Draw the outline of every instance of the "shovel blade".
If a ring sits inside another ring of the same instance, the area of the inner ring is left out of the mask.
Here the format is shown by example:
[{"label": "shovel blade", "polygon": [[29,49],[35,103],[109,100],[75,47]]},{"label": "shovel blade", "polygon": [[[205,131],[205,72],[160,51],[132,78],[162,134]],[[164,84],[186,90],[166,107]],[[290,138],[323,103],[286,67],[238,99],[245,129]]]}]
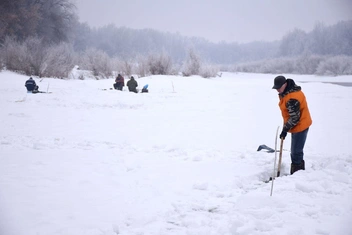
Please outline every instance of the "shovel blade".
[{"label": "shovel blade", "polygon": [[260,151],[264,149],[265,150],[269,153],[271,153],[275,152],[275,150],[271,148],[266,145],[262,144],[264,145],[260,145],[257,150],[258,151]]}]

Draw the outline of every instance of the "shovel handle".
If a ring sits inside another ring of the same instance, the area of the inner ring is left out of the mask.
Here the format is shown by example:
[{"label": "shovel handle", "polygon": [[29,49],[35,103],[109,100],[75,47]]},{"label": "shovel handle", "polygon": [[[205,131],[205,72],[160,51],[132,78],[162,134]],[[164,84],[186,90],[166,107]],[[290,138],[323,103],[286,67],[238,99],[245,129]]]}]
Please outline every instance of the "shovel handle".
[{"label": "shovel handle", "polygon": [[280,171],[282,159],[282,154],[283,146],[284,138],[281,138],[280,148],[279,157],[278,169],[277,173],[277,177],[281,176],[280,175]]}]

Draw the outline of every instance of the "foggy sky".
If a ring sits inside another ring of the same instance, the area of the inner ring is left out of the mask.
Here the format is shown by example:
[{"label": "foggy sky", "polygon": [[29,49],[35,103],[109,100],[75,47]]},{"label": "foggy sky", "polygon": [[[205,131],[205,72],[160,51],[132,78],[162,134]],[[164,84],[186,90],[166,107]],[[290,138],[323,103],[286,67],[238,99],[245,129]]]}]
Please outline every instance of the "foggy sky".
[{"label": "foggy sky", "polygon": [[213,42],[225,41],[242,43],[256,41],[270,41],[279,40],[286,34],[296,28],[301,29],[307,32],[311,31],[316,23],[321,22],[327,26],[332,25],[342,20],[352,20],[352,0],[75,0],[80,22],[86,22],[93,27],[100,27],[112,23],[119,27],[123,26],[134,29],[140,29],[149,28],[164,32],[178,33],[184,36],[192,36],[201,37]]}]

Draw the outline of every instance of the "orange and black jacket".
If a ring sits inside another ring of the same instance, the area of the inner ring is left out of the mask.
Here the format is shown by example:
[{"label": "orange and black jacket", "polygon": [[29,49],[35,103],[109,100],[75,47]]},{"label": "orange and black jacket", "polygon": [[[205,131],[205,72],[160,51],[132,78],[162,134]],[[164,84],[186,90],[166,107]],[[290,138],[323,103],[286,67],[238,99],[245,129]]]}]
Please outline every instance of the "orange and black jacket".
[{"label": "orange and black jacket", "polygon": [[279,106],[282,113],[283,121],[284,121],[283,130],[291,133],[295,133],[300,132],[308,128],[312,123],[312,121],[305,96],[303,92],[301,91],[301,87],[296,85],[292,79],[287,79],[287,86],[283,93],[279,94]]}]

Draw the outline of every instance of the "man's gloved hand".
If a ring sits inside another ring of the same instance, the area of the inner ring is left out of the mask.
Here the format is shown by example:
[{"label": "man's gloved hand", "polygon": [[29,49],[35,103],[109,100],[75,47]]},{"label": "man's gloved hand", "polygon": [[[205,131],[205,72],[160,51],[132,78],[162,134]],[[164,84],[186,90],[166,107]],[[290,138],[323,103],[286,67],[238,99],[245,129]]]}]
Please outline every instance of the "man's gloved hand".
[{"label": "man's gloved hand", "polygon": [[287,137],[287,132],[283,130],[280,135],[280,139],[285,139],[286,135]]}]

